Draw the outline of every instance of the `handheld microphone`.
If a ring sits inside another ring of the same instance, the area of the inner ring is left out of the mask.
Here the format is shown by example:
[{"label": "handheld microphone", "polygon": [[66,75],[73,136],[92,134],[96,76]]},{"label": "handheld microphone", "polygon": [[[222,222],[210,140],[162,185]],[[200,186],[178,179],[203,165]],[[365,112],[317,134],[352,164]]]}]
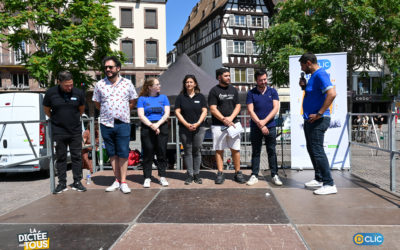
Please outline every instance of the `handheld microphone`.
[{"label": "handheld microphone", "polygon": [[300,82],[300,86],[302,90],[305,90],[307,82],[305,78],[305,73],[303,72],[301,72]]}]

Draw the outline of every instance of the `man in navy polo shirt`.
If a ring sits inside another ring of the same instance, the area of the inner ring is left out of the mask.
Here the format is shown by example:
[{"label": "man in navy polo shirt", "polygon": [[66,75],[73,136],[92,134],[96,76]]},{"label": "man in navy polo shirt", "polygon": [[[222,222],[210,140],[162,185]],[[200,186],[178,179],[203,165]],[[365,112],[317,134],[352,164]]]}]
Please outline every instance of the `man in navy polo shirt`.
[{"label": "man in navy polo shirt", "polygon": [[303,104],[304,131],[306,142],[306,146],[315,171],[315,178],[305,184],[306,187],[311,188],[320,188],[313,192],[320,195],[337,193],[337,189],[331,176],[329,162],[323,147],[325,133],[329,127],[331,118],[330,117],[330,108],[329,108],[336,96],[336,92],[326,71],[318,65],[316,56],[311,53],[304,53],[299,60],[301,66],[301,70],[308,74],[312,74],[307,84],[301,79],[299,83],[303,90],[305,89]]},{"label": "man in navy polo shirt", "polygon": [[277,92],[274,88],[267,86],[267,74],[265,70],[257,70],[255,73],[255,78],[257,86],[248,92],[246,102],[251,119],[250,127],[251,131],[250,137],[252,146],[252,174],[246,185],[255,185],[258,181],[258,177],[260,161],[260,157],[263,137],[264,138],[268,155],[268,161],[271,173],[272,181],[275,185],[283,185],[277,173],[278,172],[276,150],[276,126],[274,118],[279,109],[279,97]]}]

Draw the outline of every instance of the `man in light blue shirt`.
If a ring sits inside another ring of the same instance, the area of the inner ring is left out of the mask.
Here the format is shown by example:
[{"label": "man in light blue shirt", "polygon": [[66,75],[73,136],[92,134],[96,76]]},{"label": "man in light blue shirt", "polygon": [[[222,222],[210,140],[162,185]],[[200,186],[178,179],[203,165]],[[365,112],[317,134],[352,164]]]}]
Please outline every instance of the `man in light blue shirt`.
[{"label": "man in light blue shirt", "polygon": [[[305,87],[305,93],[303,103],[304,130],[305,134],[307,150],[311,159],[315,173],[315,178],[304,185],[309,188],[319,188],[313,193],[320,195],[337,193],[337,189],[331,176],[329,162],[323,147],[325,133],[329,127],[331,118],[330,117],[330,106],[336,96],[336,92],[330,80],[329,76],[324,69],[319,67],[316,56],[311,53],[304,53],[299,60],[302,72],[303,71],[307,74],[311,74],[311,77]],[[300,86],[304,87],[305,82],[300,78]]]}]

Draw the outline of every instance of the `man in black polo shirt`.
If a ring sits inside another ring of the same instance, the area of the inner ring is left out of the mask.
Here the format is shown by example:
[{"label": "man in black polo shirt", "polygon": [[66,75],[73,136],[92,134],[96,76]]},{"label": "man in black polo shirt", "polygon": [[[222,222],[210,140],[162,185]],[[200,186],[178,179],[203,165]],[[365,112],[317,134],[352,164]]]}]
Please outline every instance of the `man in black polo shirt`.
[{"label": "man in black polo shirt", "polygon": [[73,180],[72,189],[79,191],[86,191],[86,188],[81,184],[82,174],[81,152],[82,148],[82,131],[80,118],[84,111],[85,105],[85,97],[83,91],[73,87],[73,83],[72,74],[66,70],[58,74],[58,85],[47,90],[43,102],[44,110],[46,114],[51,120],[52,137],[56,145],[57,166],[59,183],[54,192],[54,194],[69,190],[66,185],[67,155],[67,147],[69,147],[72,163]]}]

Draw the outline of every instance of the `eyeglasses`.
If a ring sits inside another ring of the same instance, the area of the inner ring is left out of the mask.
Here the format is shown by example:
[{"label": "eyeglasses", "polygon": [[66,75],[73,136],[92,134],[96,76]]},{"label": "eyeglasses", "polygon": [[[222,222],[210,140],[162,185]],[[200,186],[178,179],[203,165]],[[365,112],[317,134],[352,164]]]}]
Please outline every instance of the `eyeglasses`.
[{"label": "eyeglasses", "polygon": [[156,87],[161,86],[161,84],[157,83],[159,84],[155,84],[151,85]]},{"label": "eyeglasses", "polygon": [[117,66],[104,66],[104,69],[112,69]]}]

